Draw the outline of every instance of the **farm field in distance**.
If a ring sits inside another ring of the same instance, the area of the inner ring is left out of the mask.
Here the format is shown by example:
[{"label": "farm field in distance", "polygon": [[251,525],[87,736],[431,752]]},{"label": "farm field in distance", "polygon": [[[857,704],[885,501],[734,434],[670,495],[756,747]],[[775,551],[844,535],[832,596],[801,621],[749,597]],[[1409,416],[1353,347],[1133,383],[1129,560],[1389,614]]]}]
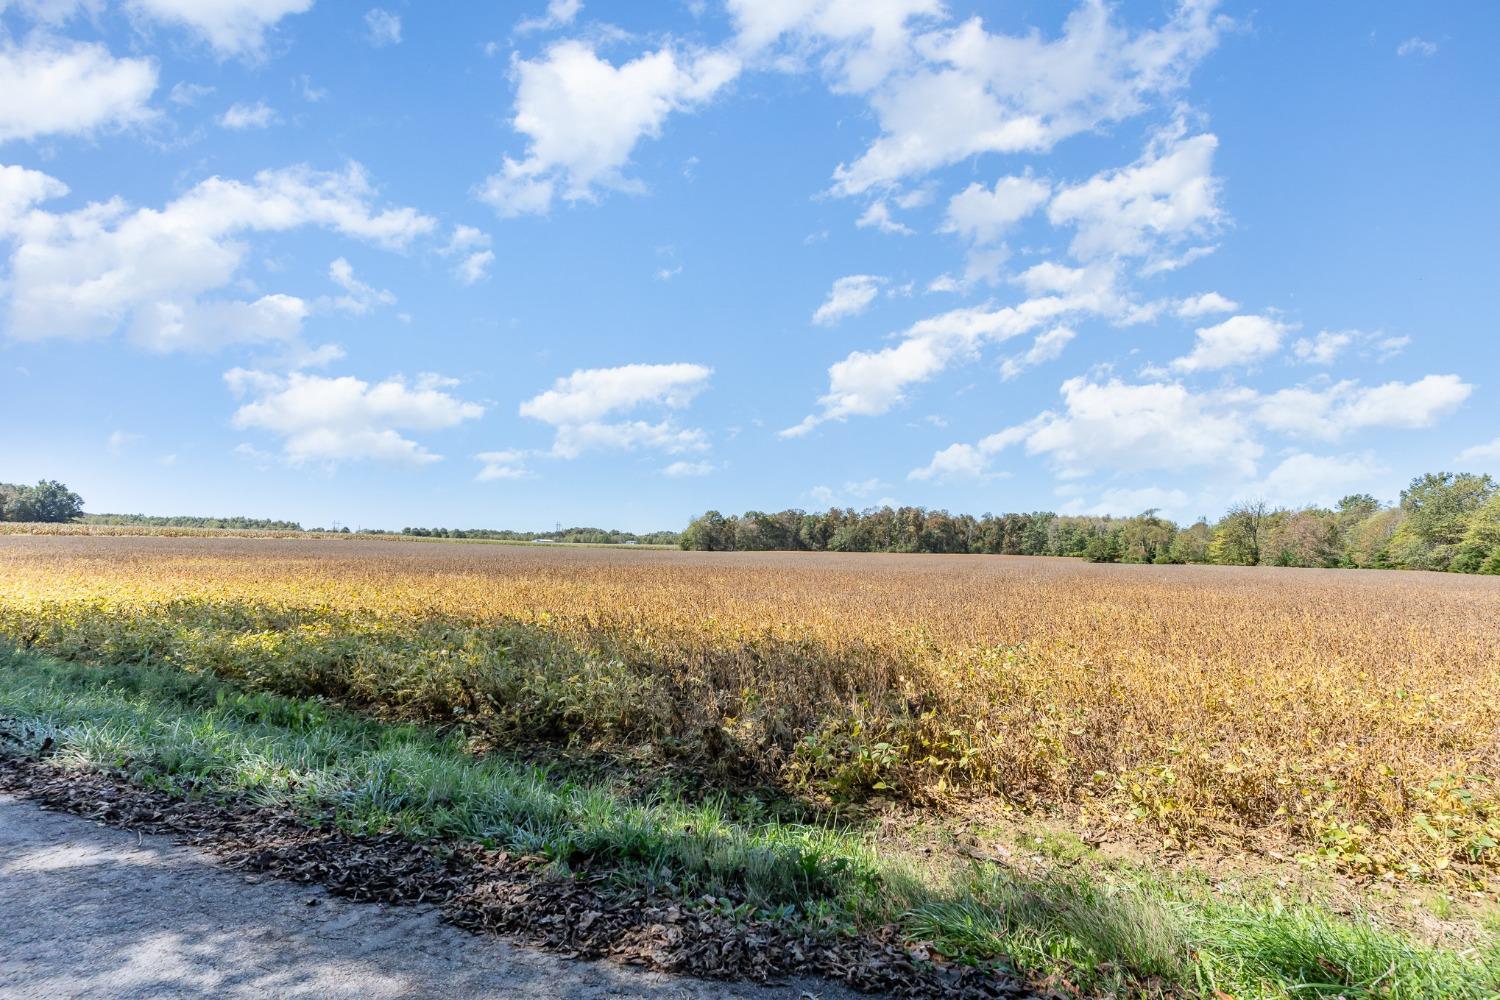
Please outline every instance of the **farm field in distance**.
[{"label": "farm field in distance", "polygon": [[[553,863],[615,863],[638,886],[668,857],[684,892],[693,878],[742,905],[860,933],[885,925],[951,961],[1009,960],[1036,981],[1081,994],[1125,990],[1236,995],[1485,995],[1497,985],[1495,892],[1500,840],[1500,579],[1430,573],[1120,565],[1025,557],[739,553],[226,537],[36,537],[0,536],[0,640],[24,652],[7,668],[0,715],[53,738],[68,766],[118,767],[167,782],[184,767],[183,715],[210,703],[173,702],[165,677],[188,675],[213,685],[219,708],[238,695],[319,701],[399,732],[431,732],[457,760],[544,763],[556,781],[588,784],[609,808],[640,810],[650,849],[621,849],[618,831]],[[469,771],[434,804],[394,793],[378,815],[416,836],[507,837],[481,822],[497,808],[460,795]],[[296,800],[309,759],[265,750],[257,770],[216,771],[196,757],[194,786]],[[715,824],[689,819],[705,787],[714,790]],[[154,679],[131,689],[128,668]],[[686,852],[683,836],[709,839]]]}]

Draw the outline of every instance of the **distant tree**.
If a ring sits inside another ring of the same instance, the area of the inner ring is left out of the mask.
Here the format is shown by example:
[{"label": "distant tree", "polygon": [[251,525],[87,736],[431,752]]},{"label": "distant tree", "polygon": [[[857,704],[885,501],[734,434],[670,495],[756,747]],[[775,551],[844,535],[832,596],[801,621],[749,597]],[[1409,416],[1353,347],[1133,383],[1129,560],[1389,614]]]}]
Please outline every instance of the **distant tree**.
[{"label": "distant tree", "polygon": [[1212,530],[1205,520],[1200,520],[1176,533],[1169,549],[1169,555],[1172,562],[1181,563],[1203,563],[1209,561],[1209,548],[1212,537]]},{"label": "distant tree", "polygon": [[1342,553],[1341,534],[1336,514],[1328,510],[1310,508],[1275,516],[1267,534],[1265,560],[1274,565],[1298,567],[1331,567],[1339,565]]},{"label": "distant tree", "polygon": [[1232,506],[1216,527],[1210,549],[1210,557],[1213,562],[1234,565],[1258,565],[1261,561],[1261,549],[1271,512],[1264,501],[1238,503]]},{"label": "distant tree", "polygon": [[1423,541],[1434,546],[1453,545],[1461,541],[1466,529],[1468,517],[1487,502],[1497,489],[1490,475],[1441,473],[1417,476],[1401,495],[1401,507],[1406,511],[1410,528]]},{"label": "distant tree", "polygon": [[691,522],[682,534],[679,542],[680,548],[713,551],[726,551],[733,550],[735,546],[735,526],[717,511],[711,510]]},{"label": "distant tree", "polygon": [[1341,528],[1346,529],[1368,518],[1383,508],[1380,502],[1370,494],[1352,494],[1346,496],[1339,501],[1335,509],[1335,513]]},{"label": "distant tree", "polygon": [[1458,547],[1451,567],[1457,571],[1500,575],[1500,492],[1496,492],[1470,516],[1463,540]]},{"label": "distant tree", "polygon": [[1107,530],[1094,535],[1088,539],[1083,550],[1083,556],[1087,561],[1097,563],[1111,563],[1120,561],[1121,555],[1120,537],[1117,530]]},{"label": "distant tree", "polygon": [[1119,530],[1120,559],[1125,562],[1148,563],[1169,561],[1169,548],[1176,531],[1174,524],[1157,516],[1159,511],[1153,508],[1123,522]]},{"label": "distant tree", "polygon": [[56,480],[43,480],[32,486],[0,484],[0,520],[27,522],[67,522],[77,520],[83,513],[81,497]]}]

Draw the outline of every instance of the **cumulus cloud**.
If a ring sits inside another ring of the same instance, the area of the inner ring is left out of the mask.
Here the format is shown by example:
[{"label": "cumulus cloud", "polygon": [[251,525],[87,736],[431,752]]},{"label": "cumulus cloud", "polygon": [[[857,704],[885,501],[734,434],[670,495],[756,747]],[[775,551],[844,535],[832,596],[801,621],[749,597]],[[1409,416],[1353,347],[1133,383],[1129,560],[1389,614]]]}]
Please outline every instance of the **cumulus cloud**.
[{"label": "cumulus cloud", "polygon": [[[4,222],[14,245],[9,261],[9,295],[4,315],[4,331],[13,340],[97,338],[124,330],[133,341],[152,350],[212,350],[231,343],[294,342],[309,308],[299,297],[273,293],[246,300],[230,295],[249,250],[245,235],[314,226],[390,249],[401,249],[434,227],[435,221],[411,208],[376,208],[374,191],[361,167],[353,163],[342,172],[318,172],[305,167],[263,171],[247,182],[210,177],[159,209],[132,209],[119,199],[90,204],[71,212],[53,213],[34,207]],[[0,190],[19,189],[21,201],[58,197],[67,189],[59,181],[29,171],[16,176],[7,170]],[[0,194],[0,209],[18,196]]]},{"label": "cumulus cloud", "polygon": [[1183,372],[1198,372],[1254,363],[1276,353],[1280,348],[1282,338],[1288,328],[1285,324],[1265,316],[1251,315],[1238,315],[1215,325],[1197,329],[1195,345],[1190,353],[1171,362],[1172,369]]},{"label": "cumulus cloud", "polygon": [[86,135],[105,128],[118,128],[142,122],[154,117],[148,102],[157,85],[158,71],[154,60],[114,57],[103,45],[33,37],[22,46],[0,39],[0,116],[0,141],[29,140],[48,135]]},{"label": "cumulus cloud", "polygon": [[1256,479],[1258,463],[1264,454],[1263,430],[1291,438],[1338,439],[1361,429],[1427,427],[1459,406],[1473,389],[1453,375],[1430,375],[1413,382],[1364,387],[1350,380],[1319,388],[1297,387],[1266,394],[1238,387],[1198,393],[1178,382],[1127,383],[1118,379],[1070,378],[1061,385],[1061,406],[972,443],[958,443],[936,452],[928,464],[909,473],[913,480],[971,478],[989,474],[996,454],[1019,445],[1027,454],[1046,458],[1060,477],[1072,480],[1102,472],[1118,475],[1156,470],[1171,472],[1194,468],[1214,470],[1237,481],[1243,495],[1273,495],[1302,503],[1325,502],[1383,470],[1369,455],[1317,457],[1299,449],[1286,456],[1264,479]]},{"label": "cumulus cloud", "polygon": [[950,200],[942,231],[958,234],[976,244],[996,243],[1017,223],[1045,204],[1050,194],[1050,184],[1027,176],[1010,176],[999,179],[990,189],[974,182]]},{"label": "cumulus cloud", "polygon": [[782,431],[781,436],[798,436],[827,421],[883,414],[903,401],[908,387],[934,377],[959,358],[972,356],[983,344],[1000,342],[1030,331],[1067,307],[1061,298],[1049,297],[1027,301],[1019,306],[994,309],[985,306],[957,309],[915,323],[901,335],[899,344],[875,352],[855,351],[829,368],[830,389],[819,401],[821,411]]},{"label": "cumulus cloud", "polygon": [[1213,396],[1196,394],[1177,383],[1128,384],[1114,378],[1102,383],[1076,376],[1062,384],[1063,410],[1042,414],[1030,424],[988,439],[992,450],[1023,442],[1028,454],[1050,456],[1063,476],[1082,475],[1098,468],[1133,469],[1173,469],[1185,467],[1216,467],[1251,475],[1262,450],[1243,420],[1219,405]]},{"label": "cumulus cloud", "polygon": [[354,315],[366,315],[375,305],[391,305],[397,301],[395,295],[387,290],[376,289],[356,277],[351,264],[341,256],[330,263],[329,278],[342,289],[343,294],[333,300],[333,308]]},{"label": "cumulus cloud", "polygon": [[442,430],[482,416],[485,407],[456,398],[447,391],[457,383],[428,373],[411,382],[397,376],[372,385],[353,376],[327,377],[295,373],[287,375],[237,368],[225,373],[225,382],[236,396],[249,398],[232,417],[232,425],[239,429],[267,431],[281,439],[281,457],[291,465],[368,460],[407,465],[424,465],[442,458],[400,432]]},{"label": "cumulus cloud", "polygon": [[1297,452],[1288,456],[1275,466],[1267,476],[1254,486],[1240,491],[1243,496],[1264,496],[1276,498],[1277,502],[1291,506],[1332,506],[1340,498],[1367,486],[1373,477],[1385,471],[1385,467],[1371,455],[1316,455],[1304,452]]},{"label": "cumulus cloud", "polygon": [[1500,436],[1487,443],[1472,446],[1465,449],[1457,455],[1457,460],[1463,462],[1500,462]]},{"label": "cumulus cloud", "polygon": [[1369,333],[1356,330],[1340,331],[1321,331],[1312,338],[1299,338],[1293,345],[1293,354],[1300,361],[1307,364],[1326,366],[1331,364],[1350,347],[1358,347],[1361,355],[1384,361],[1400,353],[1409,342],[1409,338],[1402,336],[1388,336],[1378,333]]},{"label": "cumulus cloud", "polygon": [[1005,359],[1001,367],[1001,376],[1003,381],[1010,381],[1030,369],[1060,356],[1066,345],[1076,337],[1076,332],[1067,327],[1060,326],[1037,335],[1030,349],[1023,354]]},{"label": "cumulus cloud", "polygon": [[218,122],[222,128],[238,131],[267,128],[279,120],[276,111],[261,100],[254,103],[235,103],[219,116]]},{"label": "cumulus cloud", "polygon": [[847,317],[860,314],[874,301],[886,279],[878,276],[861,274],[842,277],[834,282],[826,299],[814,313],[812,319],[815,324],[830,326]]},{"label": "cumulus cloud", "polygon": [[679,51],[667,45],[617,66],[600,57],[588,43],[568,39],[551,46],[540,59],[517,61],[515,70],[518,80],[513,127],[530,141],[525,159],[505,158],[502,169],[483,182],[478,195],[505,216],[547,212],[557,196],[569,201],[597,199],[599,189],[639,191],[643,185],[625,176],[624,169],[640,139],[658,136],[669,114],[703,105],[739,73],[740,63],[732,54],[712,51]]},{"label": "cumulus cloud", "polygon": [[638,419],[617,419],[642,408],[680,411],[706,388],[713,370],[702,365],[679,363],[671,364],[632,364],[613,368],[578,370],[556,381],[552,388],[521,404],[519,414],[549,424],[556,430],[551,456],[570,459],[591,450],[631,450],[649,448],[672,453],[707,448],[706,436],[700,429],[679,427],[671,417],[655,422]]},{"label": "cumulus cloud", "polygon": [[[995,308],[989,305],[956,309],[919,321],[897,336],[897,344],[875,351],[856,351],[829,367],[829,391],[819,399],[819,411],[779,433],[785,437],[799,436],[828,421],[883,414],[904,401],[909,388],[933,378],[955,364],[976,359],[985,347],[1030,333],[1070,315],[1100,315],[1122,326],[1154,317],[1154,309],[1134,304],[1116,288],[1116,269],[1109,262],[1074,268],[1045,261],[1028,269],[1016,278],[1031,297],[1014,306]],[[1060,334],[1036,348],[1038,362],[1050,351],[1060,350],[1067,339]]]},{"label": "cumulus cloud", "polygon": [[868,97],[881,133],[858,158],[836,169],[833,188],[840,194],[858,194],[980,154],[1046,151],[1062,138],[1140,113],[1150,100],[1180,91],[1193,67],[1215,45],[1224,25],[1210,2],[1184,1],[1163,27],[1134,32],[1116,23],[1112,8],[1100,0],[1090,0],[1070,14],[1057,38],[988,32],[979,16],[950,27],[943,7],[935,0],[899,0],[877,4],[842,3],[835,0],[766,4],[750,0],[730,0],[743,48],[779,47],[793,57],[816,56],[835,89]]},{"label": "cumulus cloud", "polygon": [[1393,381],[1369,388],[1350,379],[1320,387],[1297,386],[1260,396],[1255,400],[1254,417],[1265,426],[1290,436],[1335,440],[1357,431],[1374,428],[1414,429],[1428,427],[1463,404],[1473,392],[1473,386],[1454,374],[1432,375],[1410,382]]},{"label": "cumulus cloud", "polygon": [[458,258],[453,273],[462,285],[473,285],[487,277],[489,268],[496,256],[490,249],[492,237],[475,227],[460,224],[455,226],[449,242],[443,250],[443,255]]},{"label": "cumulus cloud", "polygon": [[1203,316],[1235,311],[1239,308],[1238,304],[1217,292],[1212,291],[1180,300],[1174,310],[1177,316],[1184,318],[1198,318]]},{"label": "cumulus cloud", "polygon": [[883,233],[894,235],[914,235],[914,230],[894,218],[886,201],[878,200],[869,204],[864,211],[856,220],[855,225],[859,228],[873,228]]},{"label": "cumulus cloud", "polygon": [[1353,335],[1347,332],[1321,331],[1313,338],[1300,338],[1293,346],[1293,353],[1300,360],[1310,364],[1329,365],[1353,342]]},{"label": "cumulus cloud", "polygon": [[268,30],[286,16],[305,12],[313,6],[314,0],[127,0],[127,10],[161,21],[185,27],[206,41],[221,55],[255,55],[262,49]]},{"label": "cumulus cloud", "polygon": [[1212,175],[1212,162],[1218,139],[1209,133],[1183,138],[1173,131],[1158,137],[1142,159],[1129,167],[1103,172],[1083,183],[1061,189],[1048,207],[1048,216],[1053,225],[1077,227],[1070,251],[1081,260],[1112,256],[1148,256],[1190,238],[1205,236],[1221,221],[1222,213],[1218,203],[1218,184]]}]

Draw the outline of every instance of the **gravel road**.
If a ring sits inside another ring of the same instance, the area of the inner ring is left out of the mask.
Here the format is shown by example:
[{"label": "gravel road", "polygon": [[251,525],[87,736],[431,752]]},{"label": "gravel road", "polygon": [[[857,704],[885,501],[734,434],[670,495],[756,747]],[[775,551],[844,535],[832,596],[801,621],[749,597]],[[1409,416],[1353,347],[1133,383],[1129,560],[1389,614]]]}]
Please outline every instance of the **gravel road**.
[{"label": "gravel road", "polygon": [[268,879],[255,881],[216,866],[206,855],[165,838],[106,828],[77,817],[42,811],[34,804],[0,794],[0,998],[107,997],[357,997],[363,1000],[403,997],[558,998],[647,997],[688,1000],[711,997],[762,1000],[809,995],[831,1000],[849,1000],[855,995],[836,988],[794,986],[766,989],[680,979],[606,963],[576,961],[468,933],[442,923],[434,909],[347,902],[321,890]]}]

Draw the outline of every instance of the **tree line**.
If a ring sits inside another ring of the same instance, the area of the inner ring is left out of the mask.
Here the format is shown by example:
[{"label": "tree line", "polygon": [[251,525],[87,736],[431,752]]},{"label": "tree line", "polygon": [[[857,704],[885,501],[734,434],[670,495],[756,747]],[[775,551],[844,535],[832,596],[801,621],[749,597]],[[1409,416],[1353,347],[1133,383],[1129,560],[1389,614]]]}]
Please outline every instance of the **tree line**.
[{"label": "tree line", "polygon": [[1500,575],[1500,492],[1489,475],[1440,472],[1415,477],[1396,504],[1384,504],[1369,494],[1346,495],[1335,507],[1276,508],[1263,501],[1234,504],[1219,520],[1180,525],[1150,510],[1132,517],[1065,515],[1048,512],[970,515],[916,507],[767,512],[751,511],[739,516],[710,511],[692,520],[679,539],[681,548],[714,551],[794,550],[809,551],[944,553],[1073,556],[1097,562],[1174,563],[1423,569]]},{"label": "tree line", "polygon": [[211,528],[247,530],[303,531],[301,524],[293,521],[239,516],[226,517],[171,516],[136,514],[104,514],[84,514],[78,519],[81,523],[101,525],[128,525],[154,527]]},{"label": "tree line", "polygon": [[570,543],[595,544],[640,544],[673,545],[680,543],[679,533],[670,531],[639,533],[589,527],[572,527],[550,532],[522,531],[503,529],[462,529],[407,527],[402,529],[401,534],[419,537],[515,541],[532,541],[545,540]]}]

